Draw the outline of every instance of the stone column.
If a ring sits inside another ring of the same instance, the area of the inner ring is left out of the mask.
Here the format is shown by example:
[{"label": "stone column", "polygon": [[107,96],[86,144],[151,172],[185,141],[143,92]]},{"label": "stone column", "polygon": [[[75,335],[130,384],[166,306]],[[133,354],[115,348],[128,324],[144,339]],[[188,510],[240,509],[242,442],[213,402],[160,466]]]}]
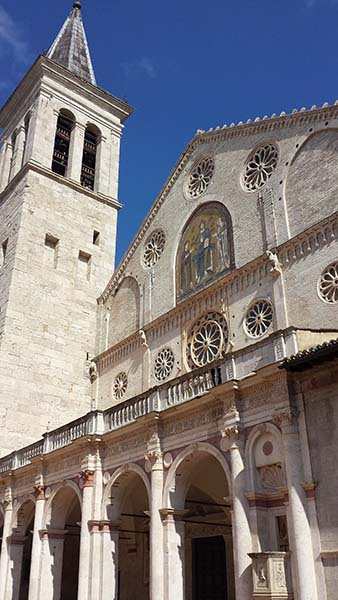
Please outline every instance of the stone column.
[{"label": "stone column", "polygon": [[94,471],[86,470],[80,474],[83,481],[82,504],[81,532],[80,541],[79,575],[78,592],[78,600],[87,600],[89,593],[90,552],[90,533],[88,524],[92,516],[93,495],[94,475]]},{"label": "stone column", "polygon": [[22,562],[24,546],[26,540],[25,536],[15,534],[8,538],[10,559],[9,563],[10,575],[8,572],[5,595],[5,600],[19,600],[22,569]]},{"label": "stone column", "polygon": [[162,509],[164,532],[164,596],[165,600],[185,600],[185,524],[182,519],[187,512],[186,510],[177,511],[170,509]]},{"label": "stone column", "polygon": [[150,600],[163,600],[164,595],[163,578],[163,530],[162,519],[160,511],[162,506],[163,480],[163,460],[162,453],[158,451],[150,452],[146,456],[146,471],[151,470],[151,495],[150,518]]},{"label": "stone column", "polygon": [[17,135],[15,145],[10,175],[11,179],[19,172],[22,166],[23,157],[25,142],[25,128],[23,124],[17,131]]},{"label": "stone column", "polygon": [[230,450],[233,506],[232,516],[233,538],[234,566],[236,587],[236,598],[243,600],[251,600],[252,596],[252,571],[251,560],[248,554],[252,551],[252,537],[249,524],[248,509],[248,503],[245,495],[246,491],[246,485],[245,470],[243,458],[244,450],[244,442],[243,437],[238,427],[234,426],[223,431],[223,438],[221,442],[221,449],[224,451]]},{"label": "stone column", "polygon": [[3,531],[3,536],[1,548],[0,563],[0,600],[4,600],[5,596],[5,592],[8,574],[9,554],[9,546],[8,539],[11,530],[13,510],[12,509],[12,502],[8,500],[5,510],[4,522]]},{"label": "stone column", "polygon": [[316,582],[311,533],[306,507],[306,499],[305,492],[302,486],[304,479],[302,460],[301,456],[300,441],[296,417],[290,414],[280,415],[278,421],[281,426],[285,460],[289,503],[291,554],[293,566],[296,571],[297,592],[296,594],[297,600],[317,600]]},{"label": "stone column", "polygon": [[72,129],[70,141],[68,161],[66,175],[68,178],[80,183],[81,179],[81,172],[83,152],[84,142],[85,126],[77,122]]},{"label": "stone column", "polygon": [[65,530],[40,530],[39,534],[40,534],[42,546],[41,557],[41,575],[39,583],[39,587],[38,598],[46,600],[60,600],[62,571],[63,563],[63,553]]},{"label": "stone column", "polygon": [[45,488],[42,486],[36,486],[34,489],[34,494],[36,498],[34,523],[33,534],[31,558],[29,589],[28,600],[37,600],[38,598],[40,573],[42,544],[40,534],[42,527],[45,503]]},{"label": "stone column", "polygon": [[102,554],[101,577],[102,585],[101,600],[118,600],[118,583],[119,561],[119,523],[112,523],[109,521],[100,521],[100,528],[102,532]]},{"label": "stone column", "polygon": [[8,142],[4,142],[4,145],[2,153],[1,169],[0,178],[0,192],[2,192],[8,184],[11,166],[11,161],[12,157],[13,149],[11,142],[7,141]]}]

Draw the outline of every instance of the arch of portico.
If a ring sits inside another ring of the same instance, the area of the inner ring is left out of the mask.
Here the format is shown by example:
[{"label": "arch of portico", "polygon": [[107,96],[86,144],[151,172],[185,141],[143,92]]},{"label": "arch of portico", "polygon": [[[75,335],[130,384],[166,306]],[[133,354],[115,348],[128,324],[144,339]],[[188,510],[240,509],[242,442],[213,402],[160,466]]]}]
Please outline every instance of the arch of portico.
[{"label": "arch of portico", "polygon": [[79,569],[80,537],[81,523],[81,511],[82,503],[81,492],[73,481],[64,481],[55,488],[47,500],[43,517],[41,535],[43,547],[41,553],[42,559],[40,585],[40,596],[52,600],[72,600],[77,597]]},{"label": "arch of portico", "polygon": [[138,464],[129,464],[117,469],[110,478],[105,490],[102,509],[103,517],[103,575],[102,579],[103,597],[124,600],[136,597],[140,600],[148,600],[150,579],[149,564],[150,545],[149,540],[149,520],[150,498],[151,491],[148,476]]},{"label": "arch of portico", "polygon": [[165,599],[174,598],[180,600],[197,600],[208,597],[231,600],[235,599],[231,512],[231,475],[229,466],[225,457],[215,446],[207,443],[198,443],[185,449],[176,457],[167,474],[163,495],[163,504],[165,508],[164,524],[165,564]]},{"label": "arch of portico", "polygon": [[11,598],[11,600],[27,600],[28,596],[31,561],[32,545],[32,536],[34,520],[35,506],[34,496],[28,496],[16,502],[13,508],[12,519],[9,534],[6,541],[8,555],[6,584],[5,591],[5,597]]}]

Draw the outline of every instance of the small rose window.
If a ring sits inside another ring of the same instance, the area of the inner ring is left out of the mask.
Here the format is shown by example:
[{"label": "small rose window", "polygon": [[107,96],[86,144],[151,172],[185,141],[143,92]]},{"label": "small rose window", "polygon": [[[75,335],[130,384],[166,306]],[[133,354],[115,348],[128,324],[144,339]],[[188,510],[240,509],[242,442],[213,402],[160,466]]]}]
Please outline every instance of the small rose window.
[{"label": "small rose window", "polygon": [[338,302],[338,261],[335,261],[326,267],[322,273],[318,283],[318,292],[321,299],[325,302],[329,304],[333,304]]},{"label": "small rose window", "polygon": [[122,371],[122,372],[118,373],[118,374],[115,378],[113,386],[113,395],[116,400],[121,400],[122,398],[125,394],[127,389],[128,383],[128,378],[126,373]]},{"label": "small rose window", "polygon": [[161,230],[157,230],[149,237],[145,245],[143,256],[143,263],[146,268],[153,268],[158,261],[164,250],[165,244],[165,233]]},{"label": "small rose window", "polygon": [[244,325],[246,331],[249,336],[254,338],[258,338],[265,334],[272,324],[273,320],[273,308],[271,302],[268,300],[258,300],[250,307],[245,318]]},{"label": "small rose window", "polygon": [[201,159],[195,164],[190,173],[187,185],[187,193],[190,198],[193,199],[197,198],[205,192],[213,176],[214,172],[214,161],[211,157],[207,157]]},{"label": "small rose window", "polygon": [[278,160],[278,150],[275,144],[266,144],[256,149],[250,156],[247,162],[243,176],[243,186],[248,191],[256,191],[264,186],[271,176],[276,167]]}]

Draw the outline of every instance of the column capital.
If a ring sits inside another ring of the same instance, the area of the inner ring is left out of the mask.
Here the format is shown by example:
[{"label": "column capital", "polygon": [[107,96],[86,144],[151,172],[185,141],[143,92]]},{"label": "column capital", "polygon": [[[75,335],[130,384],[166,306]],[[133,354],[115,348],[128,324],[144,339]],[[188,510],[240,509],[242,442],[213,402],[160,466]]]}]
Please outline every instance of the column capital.
[{"label": "column capital", "polygon": [[220,447],[223,452],[230,450],[234,450],[238,449],[244,445],[243,430],[242,426],[238,423],[235,423],[231,425],[222,424],[225,425],[221,429],[221,434],[222,438],[220,442]]},{"label": "column capital", "polygon": [[318,484],[317,482],[305,482],[307,481],[303,482],[302,481],[301,485],[305,492],[306,498],[309,500],[315,500],[315,490]]},{"label": "column capital", "polygon": [[170,508],[163,508],[159,511],[164,522],[184,522],[184,519],[190,511],[187,509],[177,509],[169,507]]},{"label": "column capital", "polygon": [[289,407],[283,410],[282,410],[275,414],[273,418],[273,422],[282,430],[282,433],[293,433],[297,426],[297,422],[298,412],[294,407]]},{"label": "column capital", "polygon": [[67,532],[67,530],[47,529],[42,529],[38,531],[40,532],[39,533],[41,540],[52,539],[56,539],[63,540],[65,535]]},{"label": "column capital", "polygon": [[160,449],[158,448],[154,448],[152,449],[148,449],[144,456],[145,460],[145,471],[150,472],[154,469],[163,469],[163,455]]},{"label": "column capital", "polygon": [[98,533],[100,532],[100,528],[101,522],[100,520],[89,520],[88,523],[88,529],[90,533]]},{"label": "column capital", "polygon": [[12,545],[21,545],[23,546],[28,536],[16,534],[15,533],[10,536],[7,537],[7,541]]},{"label": "column capital", "polygon": [[45,500],[45,486],[41,485],[37,485],[33,486],[33,494],[37,501],[38,500]]},{"label": "column capital", "polygon": [[86,469],[86,470],[81,471],[79,474],[79,478],[83,485],[83,487],[93,487],[94,483],[94,481],[95,471]]},{"label": "column capital", "polygon": [[119,531],[121,526],[121,522],[117,521],[113,522],[109,520],[100,520],[99,523],[99,531],[102,533],[118,532]]}]

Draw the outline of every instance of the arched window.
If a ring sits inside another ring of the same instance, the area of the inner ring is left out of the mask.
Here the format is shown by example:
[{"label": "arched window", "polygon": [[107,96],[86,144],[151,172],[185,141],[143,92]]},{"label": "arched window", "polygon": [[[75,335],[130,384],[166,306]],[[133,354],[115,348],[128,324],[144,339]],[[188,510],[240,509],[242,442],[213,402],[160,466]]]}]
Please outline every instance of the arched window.
[{"label": "arched window", "polygon": [[52,171],[62,176],[66,176],[69,154],[69,150],[71,134],[75,121],[74,116],[68,111],[61,109],[57,122],[52,165]]},{"label": "arched window", "polygon": [[216,202],[203,204],[195,211],[184,228],[178,249],[176,264],[177,298],[184,297],[208,285],[223,275],[234,267],[234,257],[232,223],[230,214],[223,204]]},{"label": "arched window", "polygon": [[82,162],[81,177],[81,185],[86,188],[94,190],[96,161],[97,147],[99,139],[99,131],[96,127],[92,125],[88,125],[85,130],[84,143]]}]

